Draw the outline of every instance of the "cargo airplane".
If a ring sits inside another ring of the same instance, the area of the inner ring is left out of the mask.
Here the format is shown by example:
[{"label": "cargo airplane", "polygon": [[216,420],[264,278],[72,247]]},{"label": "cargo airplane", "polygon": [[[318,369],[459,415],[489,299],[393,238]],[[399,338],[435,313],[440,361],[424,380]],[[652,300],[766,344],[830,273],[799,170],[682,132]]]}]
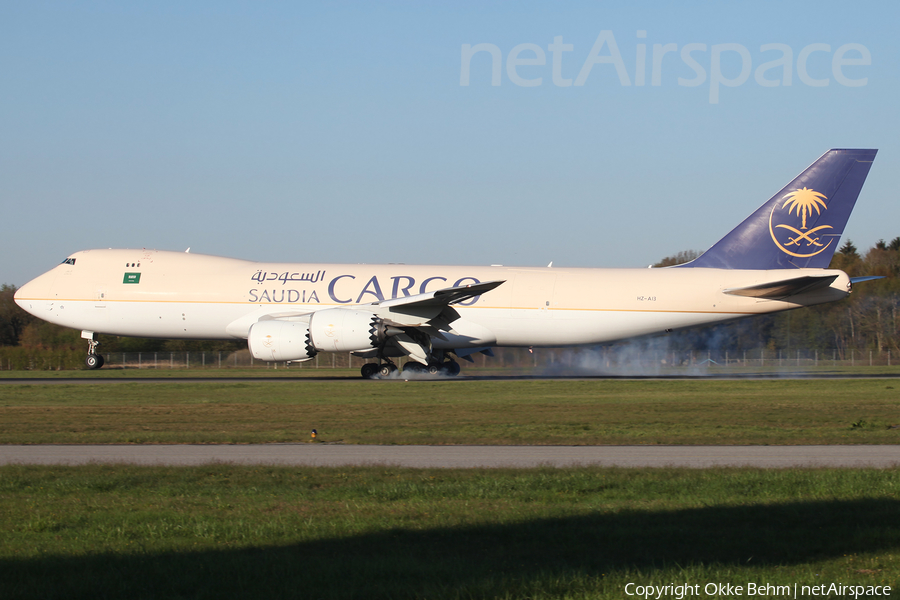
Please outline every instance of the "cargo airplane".
[{"label": "cargo airplane", "polygon": [[461,370],[455,358],[470,360],[472,354],[506,346],[532,347],[596,344],[844,299],[859,279],[827,268],[874,159],[877,150],[835,149],[828,151],[711,248],[692,262],[668,268],[625,269],[456,266],[360,265],[255,262],[190,253],[139,249],[101,249],[78,251],[16,291],[15,300],[23,309],[47,321],[81,330],[89,346],[86,366],[99,369],[104,359],[97,352],[97,333],[125,336],[203,339],[246,339],[253,357],[266,361],[306,361],[320,352],[349,352],[372,360],[362,367],[363,378],[389,377],[397,368],[392,359],[407,356],[406,370],[455,375]]}]

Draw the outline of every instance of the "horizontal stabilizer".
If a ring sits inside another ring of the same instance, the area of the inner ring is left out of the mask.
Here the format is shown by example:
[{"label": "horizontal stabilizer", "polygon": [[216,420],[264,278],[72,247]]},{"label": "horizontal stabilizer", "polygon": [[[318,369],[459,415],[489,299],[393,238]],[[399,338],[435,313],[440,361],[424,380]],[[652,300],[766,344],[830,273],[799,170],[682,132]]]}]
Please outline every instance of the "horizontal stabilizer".
[{"label": "horizontal stabilizer", "polygon": [[837,274],[824,276],[805,276],[747,287],[724,290],[725,293],[730,295],[769,299],[783,298],[820,289],[829,287],[838,276]]}]

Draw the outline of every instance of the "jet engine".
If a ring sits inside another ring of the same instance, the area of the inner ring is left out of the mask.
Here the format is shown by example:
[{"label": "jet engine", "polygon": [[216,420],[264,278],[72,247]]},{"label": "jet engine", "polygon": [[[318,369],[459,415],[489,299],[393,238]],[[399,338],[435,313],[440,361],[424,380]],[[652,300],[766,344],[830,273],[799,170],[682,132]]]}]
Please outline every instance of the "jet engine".
[{"label": "jet engine", "polygon": [[312,345],[308,323],[300,322],[270,320],[257,322],[251,326],[248,336],[248,345],[252,355],[255,359],[272,362],[289,361],[303,361],[311,359],[317,354],[317,349]]},{"label": "jet engine", "polygon": [[310,316],[309,330],[313,347],[317,350],[334,352],[339,351],[353,351],[379,347],[383,344],[387,334],[385,326],[382,320],[371,312],[367,311],[339,308],[316,311]]}]

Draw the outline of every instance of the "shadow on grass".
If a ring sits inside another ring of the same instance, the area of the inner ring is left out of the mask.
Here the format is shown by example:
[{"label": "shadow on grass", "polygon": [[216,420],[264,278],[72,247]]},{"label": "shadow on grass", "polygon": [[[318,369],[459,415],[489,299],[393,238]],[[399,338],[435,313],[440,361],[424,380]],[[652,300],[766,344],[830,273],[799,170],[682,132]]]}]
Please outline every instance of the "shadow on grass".
[{"label": "shadow on grass", "polygon": [[900,550],[900,500],[871,500],[798,502],[785,504],[703,508],[661,512],[632,511],[428,530],[390,530],[379,533],[275,547],[136,555],[101,555],[0,561],[0,575],[4,598],[361,598],[429,598],[521,596],[538,587],[543,590],[636,568],[647,574],[665,567],[702,565],[726,570],[753,565],[796,565],[858,553]]}]

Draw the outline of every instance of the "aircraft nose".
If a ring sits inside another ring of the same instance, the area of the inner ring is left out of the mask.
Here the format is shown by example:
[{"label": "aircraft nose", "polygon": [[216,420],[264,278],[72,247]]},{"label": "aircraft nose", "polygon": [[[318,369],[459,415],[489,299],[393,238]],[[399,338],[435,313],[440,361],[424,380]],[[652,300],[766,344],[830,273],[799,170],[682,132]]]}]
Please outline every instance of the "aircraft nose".
[{"label": "aircraft nose", "polygon": [[17,289],[14,295],[14,300],[18,306],[24,309],[24,310],[28,310],[27,302],[25,298],[29,292],[29,284],[25,284]]},{"label": "aircraft nose", "polygon": [[14,301],[23,309],[32,314],[36,314],[39,304],[48,300],[52,300],[51,290],[56,274],[51,271],[40,276],[19,287],[14,295]]}]

